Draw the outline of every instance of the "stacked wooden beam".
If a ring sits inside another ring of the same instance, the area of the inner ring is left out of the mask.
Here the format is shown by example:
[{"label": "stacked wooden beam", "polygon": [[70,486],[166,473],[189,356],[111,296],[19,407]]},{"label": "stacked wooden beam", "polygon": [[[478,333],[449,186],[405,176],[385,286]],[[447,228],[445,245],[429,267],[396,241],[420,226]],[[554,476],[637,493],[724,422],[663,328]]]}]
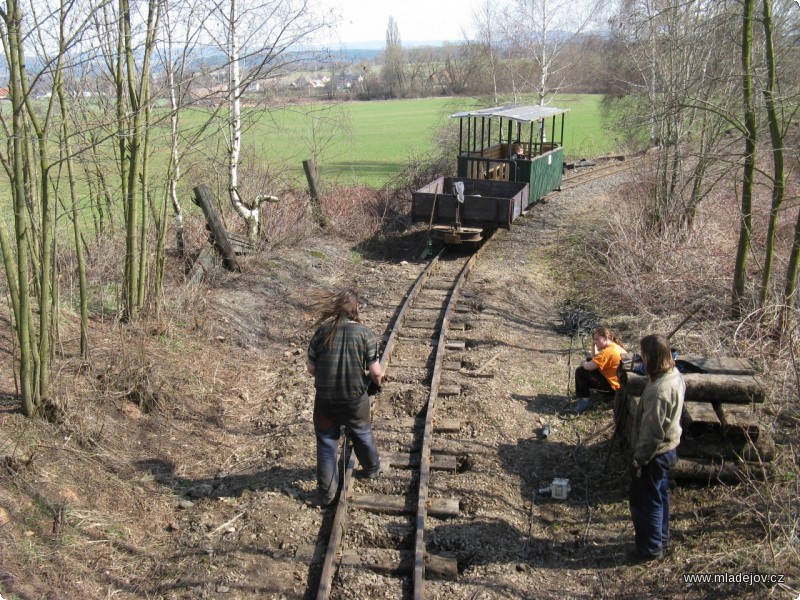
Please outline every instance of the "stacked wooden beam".
[{"label": "stacked wooden beam", "polygon": [[[763,477],[775,455],[775,444],[769,432],[758,423],[754,407],[764,402],[765,390],[753,367],[746,361],[734,358],[699,358],[689,357],[678,360],[690,371],[683,374],[686,385],[685,402],[681,422],[683,432],[678,450],[679,460],[671,475],[677,479],[689,479],[734,481],[746,477]],[[630,443],[634,416],[641,395],[647,383],[647,377],[628,371],[621,373],[624,385],[616,395],[614,408],[621,435]]]}]

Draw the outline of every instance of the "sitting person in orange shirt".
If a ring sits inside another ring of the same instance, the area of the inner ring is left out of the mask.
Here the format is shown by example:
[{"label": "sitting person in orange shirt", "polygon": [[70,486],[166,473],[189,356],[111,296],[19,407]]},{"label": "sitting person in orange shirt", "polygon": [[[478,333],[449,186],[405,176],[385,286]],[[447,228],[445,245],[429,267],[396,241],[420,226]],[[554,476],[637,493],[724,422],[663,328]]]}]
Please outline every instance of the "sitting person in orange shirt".
[{"label": "sitting person in orange shirt", "polygon": [[620,340],[606,327],[598,327],[591,333],[596,352],[575,370],[575,391],[578,402],[574,408],[575,412],[582,412],[593,406],[590,397],[590,389],[595,389],[606,392],[614,392],[621,386],[617,377],[617,369],[622,359],[622,354],[626,352]]}]

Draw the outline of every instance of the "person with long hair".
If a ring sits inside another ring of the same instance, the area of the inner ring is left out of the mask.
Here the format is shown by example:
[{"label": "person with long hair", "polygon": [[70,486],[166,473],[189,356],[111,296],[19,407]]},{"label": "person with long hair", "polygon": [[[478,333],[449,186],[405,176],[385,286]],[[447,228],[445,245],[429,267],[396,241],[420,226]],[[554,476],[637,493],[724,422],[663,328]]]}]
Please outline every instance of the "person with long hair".
[{"label": "person with long hair", "polygon": [[307,369],[315,381],[315,398],[313,418],[316,439],[317,487],[321,504],[328,506],[335,502],[339,482],[338,449],[341,425],[346,427],[365,477],[374,478],[380,474],[381,465],[373,434],[370,416],[371,402],[368,392],[370,381],[380,387],[383,375],[379,359],[377,341],[371,330],[361,323],[359,293],[353,289],[346,289],[336,293],[321,292],[312,296],[311,309],[316,315],[315,332],[309,345],[307,356]]},{"label": "person with long hair", "polygon": [[662,335],[648,335],[640,340],[641,354],[648,380],[635,412],[631,443],[633,450],[633,458],[631,464],[630,509],[635,535],[635,548],[628,556],[633,562],[642,562],[661,558],[670,545],[670,523],[668,481],[669,470],[677,463],[677,451],[682,431],[680,424],[685,392],[685,383],[675,365],[668,339]]},{"label": "person with long hair", "polygon": [[575,412],[581,412],[591,407],[590,390],[595,389],[605,392],[614,392],[621,386],[617,376],[617,369],[622,359],[622,354],[626,352],[619,338],[607,327],[597,327],[592,332],[594,351],[583,364],[578,367],[575,372],[575,393],[577,402],[575,406]]}]

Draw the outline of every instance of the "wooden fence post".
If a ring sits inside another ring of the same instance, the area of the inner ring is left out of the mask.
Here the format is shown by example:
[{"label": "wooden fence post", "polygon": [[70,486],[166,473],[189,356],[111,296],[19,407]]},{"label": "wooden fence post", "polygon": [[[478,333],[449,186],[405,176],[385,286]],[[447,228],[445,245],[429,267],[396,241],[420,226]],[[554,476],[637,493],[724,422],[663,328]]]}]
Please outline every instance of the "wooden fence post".
[{"label": "wooden fence post", "polygon": [[321,202],[318,187],[318,176],[314,159],[302,161],[303,168],[306,176],[309,188],[313,219],[323,228],[327,227],[327,221],[322,210]]}]

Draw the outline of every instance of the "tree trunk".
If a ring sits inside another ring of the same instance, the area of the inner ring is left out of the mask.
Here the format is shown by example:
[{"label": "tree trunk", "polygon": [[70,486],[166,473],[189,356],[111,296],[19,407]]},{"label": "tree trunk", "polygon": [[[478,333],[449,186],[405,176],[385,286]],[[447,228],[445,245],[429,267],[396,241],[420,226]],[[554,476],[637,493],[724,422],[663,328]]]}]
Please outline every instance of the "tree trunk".
[{"label": "tree trunk", "polygon": [[229,160],[229,193],[234,210],[246,221],[249,241],[255,243],[260,233],[260,210],[257,204],[253,207],[248,207],[242,202],[238,189],[238,169],[241,150],[241,103],[240,98],[241,76],[239,61],[239,49],[237,33],[238,6],[236,0],[230,0],[229,31],[228,47],[229,57],[229,107],[230,111],[229,124],[230,141]]},{"label": "tree trunk", "polygon": [[67,109],[67,100],[63,86],[63,81],[60,77],[56,88],[61,110],[64,159],[66,162],[69,188],[70,192],[71,217],[73,225],[73,232],[79,283],[80,329],[80,338],[79,345],[81,359],[88,360],[89,352],[88,330],[89,324],[88,286],[80,223],[79,219],[78,198],[74,168],[74,164],[69,133],[69,127],[75,125],[70,121]]},{"label": "tree trunk", "polygon": [[160,12],[159,0],[148,0],[147,11],[147,33],[143,44],[144,52],[142,59],[141,73],[137,75],[136,56],[132,45],[130,0],[120,0],[120,17],[122,21],[122,29],[128,100],[131,117],[128,125],[127,162],[127,186],[123,200],[127,207],[125,275],[123,291],[125,317],[130,320],[135,319],[144,303],[146,279],[146,249],[147,217],[143,195],[147,190],[146,182],[140,182],[144,162],[143,157],[147,149],[146,141],[147,113],[146,107],[150,100],[149,88],[151,55],[155,44]]},{"label": "tree trunk", "polygon": [[[138,314],[138,306],[136,301],[138,290],[138,245],[137,224],[139,220],[136,193],[136,186],[138,167],[138,153],[137,132],[133,124],[128,121],[123,109],[127,100],[129,113],[136,115],[138,108],[135,87],[135,57],[133,51],[131,37],[131,20],[129,0],[119,0],[120,36],[120,49],[118,72],[119,77],[118,92],[122,94],[117,98],[120,142],[120,167],[123,184],[123,201],[125,216],[125,249],[123,294],[123,315],[128,320],[135,320]],[[127,79],[127,95],[125,96],[123,81],[123,65]]]},{"label": "tree trunk", "polygon": [[798,213],[795,226],[793,243],[785,278],[783,298],[783,303],[780,314],[778,327],[782,334],[788,330],[788,323],[790,316],[795,304],[795,299],[797,291],[797,284],[798,272],[800,269],[800,213]]},{"label": "tree trunk", "polygon": [[140,184],[141,188],[141,211],[140,240],[139,244],[140,254],[138,259],[139,267],[137,303],[139,307],[145,306],[147,294],[149,255],[148,233],[150,220],[149,203],[149,173],[148,169],[149,131],[150,118],[149,97],[144,102],[144,114],[142,132],[142,163]]},{"label": "tree trunk", "polygon": [[744,293],[747,261],[750,242],[752,222],[752,199],[755,171],[756,149],[756,120],[751,69],[752,24],[754,5],[754,0],[744,0],[743,13],[741,60],[745,130],[745,145],[739,237],[733,279],[731,314],[733,318],[739,318],[743,310]]},{"label": "tree trunk", "polygon": [[19,6],[15,0],[8,0],[6,4],[5,22],[9,73],[9,90],[12,106],[12,137],[10,150],[12,155],[12,188],[16,243],[16,261],[14,277],[16,281],[18,298],[15,328],[20,350],[19,383],[23,413],[29,417],[34,415],[39,401],[35,396],[33,376],[33,356],[31,334],[29,283],[29,236],[24,168],[25,140],[26,135],[23,117],[24,102],[21,75],[24,64],[22,53],[21,26],[21,15]]},{"label": "tree trunk", "polygon": [[181,164],[179,148],[180,133],[179,129],[180,123],[180,112],[178,86],[175,80],[175,69],[174,49],[172,33],[172,28],[169,21],[169,4],[167,0],[165,7],[165,20],[167,39],[167,49],[168,57],[166,66],[171,110],[170,118],[171,134],[171,146],[170,165],[168,177],[168,195],[173,208],[175,226],[176,246],[178,254],[181,258],[185,258],[185,246],[182,207],[178,198],[177,188],[181,175]]},{"label": "tree trunk", "polygon": [[214,242],[220,253],[223,257],[223,263],[227,270],[238,272],[240,268],[236,259],[235,253],[227,237],[225,229],[219,218],[218,214],[214,208],[211,194],[206,185],[202,184],[194,188],[194,193],[195,203],[200,206],[206,218],[206,220],[214,238]]},{"label": "tree trunk", "polygon": [[771,0],[763,0],[763,24],[765,35],[765,49],[767,69],[767,85],[764,91],[773,157],[773,167],[772,198],[760,292],[759,297],[759,307],[763,307],[767,302],[774,253],[775,239],[780,209],[784,198],[785,184],[783,141],[779,116],[775,104],[775,93],[776,77],[774,48],[772,36]]},{"label": "tree trunk", "polygon": [[51,341],[53,318],[53,288],[54,272],[53,252],[55,220],[55,210],[50,195],[50,187],[48,183],[49,171],[49,150],[47,142],[48,130],[37,127],[38,148],[41,176],[40,200],[41,204],[41,254],[39,294],[38,302],[39,314],[39,328],[37,353],[39,358],[36,383],[37,397],[41,399],[47,396],[49,387],[49,378],[51,358]]},{"label": "tree trunk", "polygon": [[156,225],[156,234],[155,271],[155,279],[153,287],[155,311],[157,316],[160,314],[161,300],[163,289],[163,283],[165,272],[165,261],[167,218],[167,204],[166,199],[162,202],[160,213],[155,210],[156,207],[150,207],[157,218],[153,217]]},{"label": "tree trunk", "polygon": [[[682,376],[686,386],[685,397],[685,402],[715,402],[735,404],[742,404],[763,403],[765,399],[765,388],[763,382],[755,376],[739,375],[686,373]],[[648,381],[647,377],[629,372],[625,391],[631,396],[640,396]]]}]

